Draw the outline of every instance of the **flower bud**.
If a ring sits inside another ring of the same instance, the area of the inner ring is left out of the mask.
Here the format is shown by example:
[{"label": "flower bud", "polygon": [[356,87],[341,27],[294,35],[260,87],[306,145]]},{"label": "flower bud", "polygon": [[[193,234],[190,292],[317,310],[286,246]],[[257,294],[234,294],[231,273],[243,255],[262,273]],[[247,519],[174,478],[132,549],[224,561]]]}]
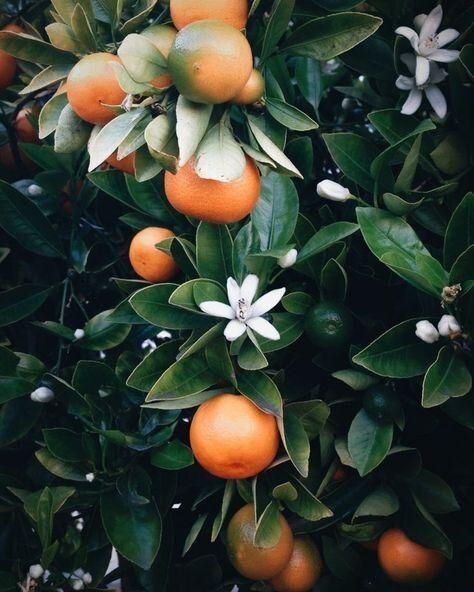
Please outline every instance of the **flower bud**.
[{"label": "flower bud", "polygon": [[415,333],[418,338],[427,343],[433,343],[439,340],[439,334],[436,328],[432,323],[427,320],[423,320],[416,323],[416,329]]},{"label": "flower bud", "polygon": [[34,564],[29,567],[29,571],[28,573],[31,578],[36,579],[40,579],[44,572],[44,570],[40,564]]},{"label": "flower bud", "polygon": [[85,331],[82,329],[79,328],[74,331],[74,338],[77,340],[82,339],[85,335]]},{"label": "flower bud", "polygon": [[85,572],[83,576],[82,577],[84,584],[89,585],[92,583],[92,576],[89,572]]},{"label": "flower bud", "polygon": [[349,189],[333,181],[327,179],[322,181],[317,184],[317,192],[319,196],[333,201],[341,202],[345,202],[349,199],[351,195]]},{"label": "flower bud", "polygon": [[297,250],[293,248],[288,251],[285,255],[278,258],[278,264],[282,269],[288,268],[294,265],[297,259],[298,254]]},{"label": "flower bud", "polygon": [[451,315],[443,315],[440,320],[438,324],[438,331],[441,336],[447,337],[453,334],[461,332],[461,327],[455,317]]},{"label": "flower bud", "polygon": [[93,482],[95,478],[95,476],[93,472],[92,472],[85,474],[85,479],[89,482]]},{"label": "flower bud", "polygon": [[73,589],[74,590],[78,591],[83,589],[84,587],[84,583],[81,579],[73,577],[70,580],[70,584]]},{"label": "flower bud", "polygon": [[169,331],[163,330],[156,335],[157,338],[161,340],[170,339],[172,338],[172,334]]},{"label": "flower bud", "polygon": [[38,185],[34,183],[33,183],[28,187],[27,192],[29,196],[35,197],[39,196],[43,194],[43,189]]},{"label": "flower bud", "polygon": [[53,391],[50,388],[42,386],[33,391],[30,395],[30,399],[35,402],[42,403],[47,403],[53,400],[55,396]]}]

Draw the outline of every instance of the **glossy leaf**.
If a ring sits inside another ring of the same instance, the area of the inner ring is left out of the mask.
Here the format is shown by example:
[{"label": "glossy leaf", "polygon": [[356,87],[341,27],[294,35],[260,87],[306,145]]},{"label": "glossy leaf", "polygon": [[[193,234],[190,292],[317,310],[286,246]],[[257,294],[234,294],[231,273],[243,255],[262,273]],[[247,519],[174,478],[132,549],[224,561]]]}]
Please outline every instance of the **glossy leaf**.
[{"label": "glossy leaf", "polygon": [[472,376],[459,354],[452,347],[445,346],[439,350],[437,358],[427,370],[423,383],[422,398],[422,406],[428,408],[440,405],[452,397],[460,397],[465,395],[472,389]]},{"label": "glossy leaf", "polygon": [[391,447],[393,435],[393,424],[379,424],[370,418],[364,410],[360,410],[351,424],[348,435],[348,449],[351,456],[359,473],[362,477],[368,474],[374,469],[383,461]]}]

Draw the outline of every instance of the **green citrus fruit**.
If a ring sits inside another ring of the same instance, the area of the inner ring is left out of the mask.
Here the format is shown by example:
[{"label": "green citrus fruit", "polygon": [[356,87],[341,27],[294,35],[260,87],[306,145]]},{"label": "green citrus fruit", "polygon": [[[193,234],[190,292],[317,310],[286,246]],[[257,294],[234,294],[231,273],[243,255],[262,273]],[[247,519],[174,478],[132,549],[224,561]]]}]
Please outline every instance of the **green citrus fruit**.
[{"label": "green citrus fruit", "polygon": [[324,301],[317,304],[311,308],[306,317],[305,330],[312,342],[318,347],[330,349],[338,349],[349,343],[352,334],[353,326],[353,321],[350,311],[343,304],[335,302]]},{"label": "green citrus fruit", "polygon": [[395,392],[387,386],[382,384],[377,384],[368,388],[365,392],[363,399],[363,406],[368,415],[373,419],[380,423],[388,423],[394,420],[399,414],[401,410],[400,400]]}]

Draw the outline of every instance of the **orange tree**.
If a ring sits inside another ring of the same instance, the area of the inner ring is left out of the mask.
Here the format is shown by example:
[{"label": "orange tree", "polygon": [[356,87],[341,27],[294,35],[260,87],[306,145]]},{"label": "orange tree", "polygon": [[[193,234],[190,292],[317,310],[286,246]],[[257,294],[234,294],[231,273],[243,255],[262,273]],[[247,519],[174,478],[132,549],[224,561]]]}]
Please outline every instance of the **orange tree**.
[{"label": "orange tree", "polygon": [[[472,5],[466,0],[437,3],[433,0],[209,0],[202,2],[139,0],[0,1],[0,592],[99,589],[120,577],[123,591],[180,592],[407,590],[466,591],[473,587],[474,507],[472,357],[474,196],[469,193],[472,155]],[[118,570],[107,572],[113,547],[118,552]]]}]

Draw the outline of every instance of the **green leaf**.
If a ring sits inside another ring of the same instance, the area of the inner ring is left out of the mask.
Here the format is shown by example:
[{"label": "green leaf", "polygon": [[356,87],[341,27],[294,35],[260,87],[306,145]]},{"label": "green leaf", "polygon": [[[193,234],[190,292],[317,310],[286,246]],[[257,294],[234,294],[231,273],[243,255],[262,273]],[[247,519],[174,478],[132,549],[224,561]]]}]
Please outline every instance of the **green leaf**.
[{"label": "green leaf", "polygon": [[264,372],[258,371],[251,371],[241,370],[238,375],[238,388],[239,392],[248,398],[258,407],[267,413],[280,417],[283,415],[282,400],[280,392],[274,382]]},{"label": "green leaf", "polygon": [[261,58],[264,59],[269,56],[287,29],[289,21],[293,12],[295,1],[293,0],[275,0],[268,20],[266,25],[261,54]]},{"label": "green leaf", "polygon": [[179,150],[179,166],[184,166],[194,154],[207,129],[213,109],[212,105],[194,103],[185,98],[183,95],[179,95],[176,106],[176,132]]},{"label": "green leaf", "polygon": [[0,226],[26,249],[35,253],[48,257],[65,257],[61,242],[56,231],[38,207],[28,198],[5,182],[0,180]]},{"label": "green leaf", "polygon": [[233,242],[229,231],[226,225],[219,225],[201,222],[197,230],[196,239],[196,253],[198,272],[201,277],[215,280],[225,285],[228,278],[233,276],[232,265],[232,256]]},{"label": "green leaf", "polygon": [[349,50],[366,39],[376,31],[382,25],[382,19],[368,14],[353,12],[347,12],[328,16],[311,20],[297,28],[285,41],[281,46],[281,50],[292,54],[320,60],[329,60]]},{"label": "green leaf", "polygon": [[474,244],[473,244],[460,254],[453,264],[449,277],[449,283],[450,285],[464,282],[468,280],[474,279],[474,271],[472,263],[474,259]]},{"label": "green leaf", "polygon": [[143,569],[149,569],[156,557],[160,547],[162,532],[162,520],[154,501],[143,504],[135,505],[130,503],[117,492],[103,493],[100,499],[100,507],[103,526],[109,540],[121,555]]},{"label": "green leaf", "polygon": [[111,322],[108,318],[112,314],[113,310],[108,310],[100,313],[88,321],[84,327],[85,335],[82,339],[77,342],[77,345],[82,348],[97,351],[112,349],[123,342],[127,337],[132,327],[128,325],[122,325]]},{"label": "green leaf", "polygon": [[295,478],[293,484],[297,492],[297,498],[294,500],[288,500],[285,502],[289,509],[297,514],[306,520],[314,522],[333,516],[333,512],[322,502],[299,480]]},{"label": "green leaf", "polygon": [[9,32],[7,31],[0,31],[0,49],[4,50],[17,58],[30,62],[48,65],[59,65],[73,64],[76,60],[75,56],[71,53],[61,50],[42,40],[27,34]]},{"label": "green leaf", "polygon": [[242,177],[246,166],[246,157],[240,145],[234,137],[232,132],[226,123],[223,117],[221,121],[212,127],[206,132],[197,149],[195,159],[194,168],[199,177],[213,180],[221,182],[232,182]]},{"label": "green leaf", "polygon": [[154,177],[160,170],[160,168],[164,168],[172,173],[176,173],[178,168],[178,147],[174,123],[169,115],[162,114],[152,120],[145,129],[144,135],[148,148],[148,157],[155,161],[159,168],[149,170],[149,164],[146,164],[145,170],[146,174],[142,176],[140,174],[139,158],[143,151],[138,150],[136,160],[136,176],[139,181],[144,181]]},{"label": "green leaf", "polygon": [[365,373],[358,370],[348,369],[340,370],[333,373],[332,374],[333,377],[341,381],[351,388],[356,391],[363,391],[374,384],[380,381],[378,378]]},{"label": "green leaf", "polygon": [[412,504],[407,504],[405,509],[404,524],[403,523],[404,530],[411,539],[420,544],[438,550],[449,559],[452,559],[453,551],[451,542],[441,527],[434,518],[417,497],[416,495],[412,494],[413,500]]},{"label": "green leaf", "polygon": [[283,307],[289,312],[293,314],[300,315],[305,315],[307,311],[316,303],[311,295],[304,292],[292,292],[283,296],[282,303]]},{"label": "green leaf", "polygon": [[299,339],[304,330],[304,320],[301,315],[296,315],[285,313],[272,313],[272,323],[280,334],[280,340],[275,340],[265,339],[262,337],[257,337],[257,341],[260,348],[263,353],[266,353],[280,350],[285,348]]},{"label": "green leaf", "polygon": [[290,403],[286,408],[290,412],[299,419],[307,434],[310,439],[314,439],[321,432],[330,414],[330,409],[328,405],[321,400],[313,399],[314,400]]},{"label": "green leaf", "polygon": [[377,374],[393,378],[408,378],[423,374],[433,361],[438,349],[437,345],[425,343],[415,335],[416,322],[424,319],[410,319],[395,326],[384,333],[360,352],[353,357],[353,362],[362,366],[368,370]]},{"label": "green leaf", "polygon": [[82,440],[82,435],[71,430],[62,428],[50,428],[42,431],[45,442],[48,449],[53,455],[60,460],[67,462],[77,462],[87,460],[87,454],[83,447]]},{"label": "green leaf", "polygon": [[281,519],[277,501],[271,501],[265,508],[257,521],[254,536],[254,544],[260,548],[271,548],[278,544],[281,534]]},{"label": "green leaf", "polygon": [[446,268],[450,268],[461,253],[474,243],[474,193],[471,192],[466,194],[454,212],[451,218],[446,231],[444,250],[444,260]]},{"label": "green leaf", "polygon": [[346,298],[348,283],[347,274],[345,270],[335,259],[331,258],[327,262],[322,270],[320,286],[322,297],[324,300],[344,302]]},{"label": "green leaf", "polygon": [[35,453],[37,460],[51,473],[56,476],[66,480],[79,481],[87,481],[85,476],[87,471],[82,466],[77,463],[67,463],[56,458],[45,448],[42,448]]},{"label": "green leaf", "polygon": [[143,360],[133,371],[127,379],[127,386],[142,391],[148,392],[154,384],[168,367],[175,362],[177,353],[177,343],[174,341],[169,341],[162,344],[154,350],[149,353]]},{"label": "green leaf", "polygon": [[460,356],[452,347],[445,346],[440,349],[436,359],[427,371],[423,381],[422,400],[423,407],[428,408],[440,405],[452,397],[460,397],[465,395],[472,389],[472,378],[471,374]]},{"label": "green leaf", "polygon": [[281,438],[284,446],[292,463],[300,474],[304,477],[307,477],[309,469],[310,443],[302,422],[297,415],[291,412],[291,410],[285,409],[283,419],[279,418],[277,420]]},{"label": "green leaf", "polygon": [[277,121],[289,129],[297,131],[310,131],[319,127],[315,121],[304,112],[281,99],[266,97],[266,106],[271,116]]},{"label": "green leaf", "polygon": [[379,151],[375,145],[369,140],[351,132],[323,134],[323,138],[332,157],[338,166],[344,173],[347,177],[368,191],[373,193],[374,183],[371,172],[371,163],[379,156]]},{"label": "green leaf", "polygon": [[96,38],[97,32],[95,29],[95,20],[92,14],[90,20],[81,4],[77,4],[73,12],[71,19],[71,26],[76,37],[80,42],[83,47],[92,52],[97,49],[97,42]]},{"label": "green leaf", "polygon": [[160,377],[150,390],[147,396],[146,401],[178,399],[201,392],[213,385],[216,381],[214,374],[210,370],[204,357],[198,354],[191,357],[184,358],[176,362],[167,369]]},{"label": "green leaf", "polygon": [[398,498],[393,489],[386,485],[381,485],[368,495],[360,504],[354,513],[353,520],[357,518],[368,516],[388,516],[392,515],[398,511],[400,506]]},{"label": "green leaf", "polygon": [[417,209],[424,201],[424,197],[420,198],[419,200],[414,202],[408,201],[392,193],[383,193],[383,201],[388,210],[392,213],[398,216],[405,216],[409,214],[413,211]]},{"label": "green leaf", "polygon": [[[244,340],[239,350],[237,362],[241,369],[251,371],[257,371],[267,367],[268,365],[268,361],[263,352],[256,337],[250,329],[247,329],[247,333],[243,337]],[[247,335],[248,339],[244,339]]]},{"label": "green leaf", "polygon": [[260,236],[260,246],[263,251],[285,246],[293,235],[297,220],[299,204],[298,195],[292,181],[287,177],[272,172],[263,178],[260,198],[251,214],[251,219]]},{"label": "green leaf", "polygon": [[208,516],[208,512],[204,514],[200,514],[191,527],[187,536],[184,543],[183,547],[182,556],[186,555],[198,537],[203,528],[205,523]]},{"label": "green leaf", "polygon": [[55,95],[45,104],[40,113],[39,118],[39,138],[44,139],[56,130],[59,120],[61,114],[68,102],[66,93]]},{"label": "green leaf", "polygon": [[150,39],[142,35],[131,33],[125,37],[118,50],[118,55],[130,76],[137,82],[142,83],[147,83],[167,72],[167,63],[163,55],[157,49]]},{"label": "green leaf", "polygon": [[443,514],[458,511],[460,508],[453,491],[449,485],[439,476],[425,469],[423,469],[409,484],[411,491],[415,494],[417,499],[425,506],[428,511],[437,514]]},{"label": "green leaf", "polygon": [[386,40],[379,36],[373,35],[341,56],[341,60],[349,67],[369,77],[380,80],[393,82],[396,76],[393,61],[393,48]]},{"label": "green leaf", "polygon": [[215,542],[220,532],[224,522],[229,509],[230,503],[232,499],[235,489],[235,481],[231,480],[227,480],[224,491],[221,508],[215,517],[212,527],[211,542]]},{"label": "green leaf", "polygon": [[57,153],[72,153],[77,151],[84,147],[88,142],[91,130],[91,126],[85,122],[74,112],[68,103],[60,113],[57,123],[54,140],[54,148]]},{"label": "green leaf", "polygon": [[0,327],[12,324],[34,313],[44,302],[53,288],[48,288],[31,284],[32,285],[25,285],[10,289],[0,293]]},{"label": "green leaf", "polygon": [[336,222],[323,227],[313,235],[303,247],[298,254],[297,263],[301,263],[313,256],[324,251],[333,245],[359,230],[359,226],[356,224],[348,222]]},{"label": "green leaf", "polygon": [[205,355],[210,369],[215,376],[227,381],[231,384],[236,387],[237,383],[235,372],[229,353],[226,340],[223,336],[214,340],[206,346]]},{"label": "green leaf", "polygon": [[400,192],[405,193],[411,190],[417,167],[419,159],[421,145],[423,137],[421,132],[415,139],[410,150],[405,160],[402,168],[396,180],[394,188],[395,192]]},{"label": "green leaf", "polygon": [[341,580],[349,585],[353,582],[359,580],[361,576],[365,574],[365,566],[362,561],[361,557],[357,552],[354,545],[346,546],[339,546],[336,540],[327,536],[322,536],[324,560],[325,564],[331,573],[339,580]]},{"label": "green leaf", "polygon": [[298,496],[298,492],[292,483],[289,481],[278,485],[274,487],[272,491],[272,495],[274,498],[283,502],[292,501],[296,500]]},{"label": "green leaf", "polygon": [[151,464],[159,468],[169,470],[181,470],[193,464],[194,460],[193,454],[191,449],[179,440],[173,440],[151,452],[150,460]]},{"label": "green leaf", "polygon": [[393,424],[387,424],[381,425],[371,419],[362,408],[357,414],[351,424],[348,435],[348,447],[349,453],[356,466],[356,468],[362,477],[366,475],[376,468],[384,459],[389,451],[392,443],[393,433]]}]

